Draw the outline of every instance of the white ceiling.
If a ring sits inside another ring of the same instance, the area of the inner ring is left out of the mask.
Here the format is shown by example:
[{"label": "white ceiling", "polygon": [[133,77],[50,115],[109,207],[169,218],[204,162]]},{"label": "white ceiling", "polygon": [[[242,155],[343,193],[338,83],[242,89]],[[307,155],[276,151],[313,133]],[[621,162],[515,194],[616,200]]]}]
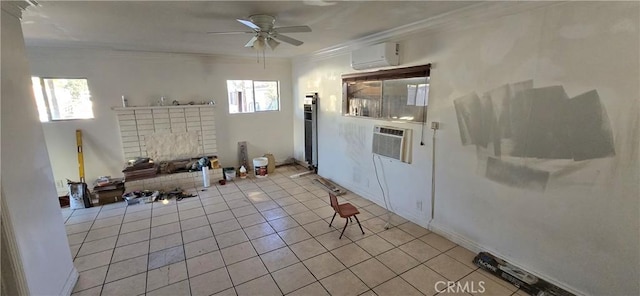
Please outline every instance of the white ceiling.
[{"label": "white ceiling", "polygon": [[334,1],[310,0],[305,1],[154,1],[39,1],[39,6],[29,8],[23,15],[22,23],[25,40],[28,46],[44,46],[98,48],[125,50],[251,56],[256,53],[251,49],[242,47],[250,38],[251,34],[229,35],[210,35],[206,31],[243,31],[247,28],[235,20],[239,18],[246,19],[253,14],[269,14],[276,17],[276,26],[308,25],[314,32],[306,33],[289,33],[285,35],[301,40],[305,43],[298,47],[283,43],[273,52],[267,51],[267,56],[280,57],[292,57],[311,53],[387,30],[419,21],[473,4],[476,2],[436,1]]}]

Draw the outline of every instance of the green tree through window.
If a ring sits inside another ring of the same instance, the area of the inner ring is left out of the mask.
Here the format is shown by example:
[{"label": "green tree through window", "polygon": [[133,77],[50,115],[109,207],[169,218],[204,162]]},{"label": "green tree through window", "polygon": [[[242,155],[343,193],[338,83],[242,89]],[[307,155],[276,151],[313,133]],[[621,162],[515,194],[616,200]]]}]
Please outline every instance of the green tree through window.
[{"label": "green tree through window", "polygon": [[86,79],[47,78],[32,77],[33,89],[41,121],[57,120],[88,119],[94,117],[92,107],[91,97]]}]

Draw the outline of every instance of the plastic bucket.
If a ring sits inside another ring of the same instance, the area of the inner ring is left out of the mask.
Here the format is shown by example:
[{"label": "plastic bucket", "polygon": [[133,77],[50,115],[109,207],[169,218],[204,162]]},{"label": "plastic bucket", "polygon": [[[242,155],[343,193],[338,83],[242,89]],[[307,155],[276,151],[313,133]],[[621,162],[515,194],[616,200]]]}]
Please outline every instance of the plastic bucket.
[{"label": "plastic bucket", "polygon": [[231,170],[227,170],[224,172],[225,180],[230,181],[231,181],[235,178],[236,174],[235,168]]},{"label": "plastic bucket", "polygon": [[230,167],[222,169],[224,173],[224,179],[228,181],[235,179],[236,175],[236,169],[233,167]]},{"label": "plastic bucket", "polygon": [[258,178],[263,178],[268,176],[267,168],[268,164],[268,159],[265,157],[259,157],[253,159],[254,171],[254,175]]}]

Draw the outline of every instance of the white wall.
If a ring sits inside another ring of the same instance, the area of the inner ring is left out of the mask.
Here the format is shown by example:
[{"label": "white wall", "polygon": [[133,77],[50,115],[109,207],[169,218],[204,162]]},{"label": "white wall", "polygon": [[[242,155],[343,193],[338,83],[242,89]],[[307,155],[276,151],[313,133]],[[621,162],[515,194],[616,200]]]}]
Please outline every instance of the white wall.
[{"label": "white wall", "polygon": [[[303,97],[305,93],[319,92],[318,134],[319,140],[318,146],[319,174],[335,181],[350,190],[384,205],[382,194],[376,176],[371,149],[373,126],[379,124],[408,128],[413,130],[412,163],[408,164],[375,157],[376,164],[382,185],[385,190],[389,189],[391,207],[411,219],[426,225],[431,206],[427,202],[431,187],[425,176],[431,169],[429,142],[425,142],[425,146],[420,146],[421,123],[398,123],[341,116],[342,100],[341,74],[354,72],[350,67],[350,57],[346,55],[323,61],[306,64],[294,64],[294,92],[296,100],[294,123],[295,156],[299,161],[304,159]],[[416,202],[423,202],[422,211],[416,207]],[[426,127],[425,136],[430,138],[430,131]]]},{"label": "white wall", "polygon": [[[268,152],[273,153],[278,162],[293,156],[291,77],[291,63],[287,60],[267,58],[266,69],[254,59],[179,54],[147,53],[59,48],[27,48],[32,76],[73,77],[87,77],[94,105],[94,119],[73,121],[43,123],[46,140],[56,180],[78,178],[75,144],[75,129],[82,129],[85,158],[85,171],[89,182],[101,175],[121,176],[124,161],[116,115],[110,107],[121,106],[121,96],[124,95],[132,106],[146,106],[157,101],[162,96],[166,96],[171,101],[178,100],[182,103],[216,100],[215,115],[219,159],[224,166],[238,166],[237,141],[248,141],[249,161]],[[225,81],[229,79],[260,79],[279,80],[281,84],[281,111],[229,115]]]},{"label": "white wall", "polygon": [[3,222],[9,222],[15,240],[10,245],[15,246],[15,264],[21,266],[22,273],[24,282],[29,295],[69,295],[77,278],[78,274],[73,264],[61,213],[59,207],[43,133],[30,85],[30,80],[21,27],[19,20],[5,11],[10,4],[2,3],[2,95],[2,122],[1,126],[2,142],[2,173]]},{"label": "white wall", "polygon": [[[433,63],[428,121],[442,122],[436,141],[436,202],[433,229],[474,250],[488,250],[524,268],[575,292],[596,295],[633,295],[639,293],[640,264],[639,185],[639,88],[639,6],[637,2],[617,3],[577,2],[556,5],[503,17],[494,17],[482,22],[469,23],[460,18],[456,24],[399,39],[403,66]],[[489,180],[480,172],[475,147],[461,145],[453,100],[472,92],[482,93],[502,85],[532,79],[535,87],[562,85],[570,97],[596,88],[610,120],[616,152],[615,156],[581,162],[562,176],[556,176],[544,192],[506,186]],[[340,115],[341,97],[340,74],[356,72],[349,68],[349,55],[308,62],[299,58],[293,64],[295,154],[297,159],[303,159],[302,96],[307,92],[318,91],[320,98],[319,133],[319,173],[353,191],[382,204],[382,197],[372,169],[370,149],[372,126],[383,121],[348,118]],[[397,213],[425,226],[429,220],[431,147],[430,129],[426,133],[426,147],[419,146],[419,125],[393,124],[414,129],[413,164],[384,163],[386,179]],[[417,210],[414,203],[420,199],[423,203],[423,211]]]}]

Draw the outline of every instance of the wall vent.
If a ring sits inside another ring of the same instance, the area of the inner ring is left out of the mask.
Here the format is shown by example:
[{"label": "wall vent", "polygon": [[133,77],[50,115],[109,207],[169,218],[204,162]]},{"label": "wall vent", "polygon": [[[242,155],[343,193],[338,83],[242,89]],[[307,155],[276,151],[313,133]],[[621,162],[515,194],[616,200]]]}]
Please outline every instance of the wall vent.
[{"label": "wall vent", "polygon": [[372,153],[375,154],[408,163],[411,163],[411,155],[410,151],[411,143],[411,130],[393,127],[374,125],[372,148]]}]

